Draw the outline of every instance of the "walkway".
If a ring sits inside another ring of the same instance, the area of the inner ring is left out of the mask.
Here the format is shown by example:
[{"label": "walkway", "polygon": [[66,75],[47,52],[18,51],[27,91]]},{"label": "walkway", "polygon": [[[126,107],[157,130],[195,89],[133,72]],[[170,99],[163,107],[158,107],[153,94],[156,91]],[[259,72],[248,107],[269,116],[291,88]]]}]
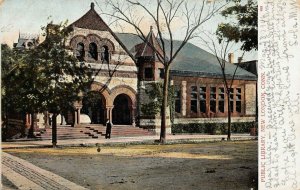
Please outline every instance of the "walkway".
[{"label": "walkway", "polygon": [[42,189],[49,190],[84,190],[85,188],[78,185],[59,176],[53,173],[40,168],[24,160],[3,152],[2,153],[2,175],[4,176],[11,182],[19,189],[24,190],[44,190]]},{"label": "walkway", "polygon": [[[122,143],[120,144],[129,143],[153,143],[154,141],[159,139],[159,136],[136,136],[134,137],[113,137],[110,139],[100,138],[102,139],[76,139],[58,140],[57,143],[58,146],[94,146],[97,144],[113,144]],[[197,135],[167,135],[167,143],[190,142],[216,141],[220,141],[226,139],[227,135],[205,135],[201,134]],[[52,147],[51,140],[44,140],[42,141],[24,141],[6,142],[2,142],[2,149],[17,148],[43,147]],[[234,140],[249,140],[257,138],[248,134],[232,134],[231,139]]]}]

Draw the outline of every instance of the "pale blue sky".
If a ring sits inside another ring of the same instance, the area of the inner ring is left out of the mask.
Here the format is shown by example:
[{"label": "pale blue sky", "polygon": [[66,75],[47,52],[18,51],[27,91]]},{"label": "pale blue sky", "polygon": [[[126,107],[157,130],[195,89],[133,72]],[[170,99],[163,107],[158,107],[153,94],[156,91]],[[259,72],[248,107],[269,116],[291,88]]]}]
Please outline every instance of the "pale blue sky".
[{"label": "pale blue sky", "polygon": [[[78,19],[87,12],[90,8],[90,4],[93,0],[24,0],[0,0],[0,21],[2,42],[8,43],[10,46],[14,42],[16,42],[18,37],[19,31],[22,33],[32,33],[37,34],[41,32],[40,28],[45,25],[50,21],[57,23],[67,20],[71,23]],[[216,17],[207,22],[203,28],[214,31],[217,25],[223,17],[217,15]],[[257,59],[257,52],[252,52],[244,54],[244,60],[252,60]],[[207,50],[207,48],[202,46],[199,39],[194,39],[190,41],[190,42],[202,48]],[[108,17],[101,15],[101,10],[96,6],[95,8],[96,10],[106,22],[110,22]],[[235,60],[239,56],[241,56],[241,52],[235,52]],[[100,7],[103,0],[98,0]],[[112,27],[113,32],[118,29]],[[180,35],[177,35],[177,38],[180,39]]]}]

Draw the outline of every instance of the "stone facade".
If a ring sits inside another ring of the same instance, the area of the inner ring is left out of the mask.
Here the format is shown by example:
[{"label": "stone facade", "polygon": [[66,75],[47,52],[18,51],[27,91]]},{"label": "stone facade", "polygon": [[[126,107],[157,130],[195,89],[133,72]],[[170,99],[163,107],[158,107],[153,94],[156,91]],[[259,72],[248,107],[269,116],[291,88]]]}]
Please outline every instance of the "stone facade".
[{"label": "stone facade", "polygon": [[[228,105],[227,95],[223,84],[223,80],[219,78],[188,77],[184,76],[172,76],[172,80],[174,81],[174,85],[177,86],[180,91],[180,97],[178,98],[181,106],[177,110],[175,114],[176,122],[180,123],[182,120],[185,124],[185,120],[182,118],[193,118],[192,122],[207,122],[211,121],[216,122],[224,122],[224,118],[226,118],[228,113]],[[256,81],[244,80],[233,80],[231,99],[232,105],[232,117],[241,122],[255,121],[256,93],[255,95],[256,89],[255,90]]]},{"label": "stone facade", "polygon": [[[73,29],[66,41],[66,45],[71,54],[75,55],[79,61],[83,61],[91,66],[94,71],[94,81],[91,86],[89,94],[84,94],[82,101],[74,103],[75,112],[64,113],[62,124],[70,124],[76,127],[89,121],[94,124],[105,124],[107,120],[111,121],[114,125],[128,125],[137,126],[150,129],[158,133],[160,132],[161,117],[159,113],[151,116],[145,115],[141,112],[141,105],[151,101],[148,96],[145,90],[151,88],[149,84],[162,82],[164,75],[163,64],[159,62],[155,55],[148,46],[148,43],[152,43],[152,47],[160,49],[160,46],[151,28],[147,38],[150,40],[146,43],[135,44],[134,48],[138,51],[134,56],[122,42],[104,22],[96,12],[93,7],[82,17],[69,26]],[[228,112],[227,101],[227,97],[223,83],[222,77],[208,72],[209,76],[203,70],[202,74],[192,75],[193,69],[189,69],[177,74],[171,73],[171,81],[176,91],[175,104],[175,115],[174,124],[183,123],[226,122]],[[232,122],[246,122],[255,120],[256,110],[256,79],[249,80],[241,78],[233,81],[232,90]],[[167,133],[171,133],[171,122],[170,109],[168,109],[167,118]],[[48,122],[47,119],[43,119],[39,116],[41,122]],[[41,124],[41,127],[48,127]]]},{"label": "stone facade", "polygon": [[[96,109],[102,110],[97,117],[105,117],[101,121],[109,120],[121,124],[130,124],[153,130],[159,133],[161,119],[159,113],[151,116],[143,114],[141,110],[141,106],[152,101],[145,91],[150,89],[152,83],[162,82],[164,74],[163,71],[164,65],[155,57],[155,52],[149,47],[149,43],[161,52],[160,46],[151,28],[147,37],[148,43],[143,42],[134,46],[136,54],[132,54],[126,47],[109,28],[97,14],[93,8],[81,18],[72,24],[73,30],[66,43],[71,52],[80,59],[86,61],[98,73],[94,77],[94,83],[91,87],[91,91],[97,92],[101,98],[102,105]],[[228,103],[227,97],[223,83],[222,77],[216,75],[209,77],[200,75],[192,76],[184,71],[183,74],[171,74],[172,83],[177,91],[175,110],[175,116],[174,123],[185,123],[222,122],[226,122],[228,111],[227,103]],[[238,79],[233,81],[231,102],[232,122],[246,122],[255,120],[256,106],[256,80]],[[168,109],[167,120],[167,133],[171,132],[170,108]],[[75,118],[79,118],[80,110],[85,106],[83,101],[78,104]],[[91,19],[95,20],[96,25],[89,25]],[[91,118],[93,114],[88,113],[85,108],[85,111]],[[118,114],[118,112],[123,112],[127,115]],[[116,119],[116,116],[125,119]],[[115,100],[121,96],[120,100]],[[77,120],[77,124],[81,123]]]},{"label": "stone facade", "polygon": [[[88,96],[82,98],[84,99],[76,105],[75,117],[70,116],[71,122],[75,123],[75,126],[81,124],[80,118],[81,112],[91,117],[91,122],[94,123],[105,124],[107,120],[113,123],[121,125],[126,124],[135,125],[137,84],[138,83],[137,72],[138,70],[133,59],[120,41],[96,13],[93,7],[82,17],[69,26],[72,27],[72,31],[66,41],[67,48],[81,61],[86,62],[94,71],[94,81],[89,91],[94,92],[95,100],[100,102],[91,107]],[[94,19],[94,23],[90,21]]]}]

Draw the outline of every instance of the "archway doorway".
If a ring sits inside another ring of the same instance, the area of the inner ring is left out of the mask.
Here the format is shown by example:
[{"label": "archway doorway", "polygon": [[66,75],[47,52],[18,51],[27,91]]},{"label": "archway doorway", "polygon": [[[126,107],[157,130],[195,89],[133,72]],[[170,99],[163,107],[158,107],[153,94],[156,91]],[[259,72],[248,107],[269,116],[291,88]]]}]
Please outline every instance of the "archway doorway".
[{"label": "archway doorway", "polygon": [[131,117],[131,104],[132,106],[131,100],[128,95],[124,94],[121,94],[117,96],[114,101],[114,107],[112,111],[112,120],[113,124],[120,125],[130,125],[132,124]]},{"label": "archway doorway", "polygon": [[98,92],[94,91],[91,91],[83,98],[82,103],[83,107],[82,108],[81,113],[85,114],[89,116],[91,121],[91,124],[105,124],[105,100],[103,96]]}]

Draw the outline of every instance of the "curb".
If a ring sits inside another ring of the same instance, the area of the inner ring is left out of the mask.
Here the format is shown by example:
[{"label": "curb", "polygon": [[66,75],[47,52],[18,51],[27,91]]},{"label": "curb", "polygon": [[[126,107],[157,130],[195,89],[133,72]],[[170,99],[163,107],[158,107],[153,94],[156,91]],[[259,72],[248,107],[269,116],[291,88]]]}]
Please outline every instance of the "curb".
[{"label": "curb", "polygon": [[[162,145],[164,144],[160,144],[158,140],[154,140],[150,139],[152,140],[133,141],[121,142],[110,142],[90,143],[85,143],[65,144],[59,145],[59,144],[54,148],[75,147],[90,147],[107,146],[116,146],[137,145]],[[205,142],[220,142],[222,141],[227,142],[227,140],[223,138],[185,138],[181,139],[169,139],[165,144],[165,145],[174,144],[182,144],[184,143],[189,144]],[[18,147],[9,147],[9,145],[6,147],[2,147],[2,150],[9,149],[16,149],[37,148],[53,148],[53,146],[49,144],[45,145],[21,145]],[[257,140],[257,136],[249,136],[247,137],[233,137],[232,136],[231,141],[242,141]]]}]

